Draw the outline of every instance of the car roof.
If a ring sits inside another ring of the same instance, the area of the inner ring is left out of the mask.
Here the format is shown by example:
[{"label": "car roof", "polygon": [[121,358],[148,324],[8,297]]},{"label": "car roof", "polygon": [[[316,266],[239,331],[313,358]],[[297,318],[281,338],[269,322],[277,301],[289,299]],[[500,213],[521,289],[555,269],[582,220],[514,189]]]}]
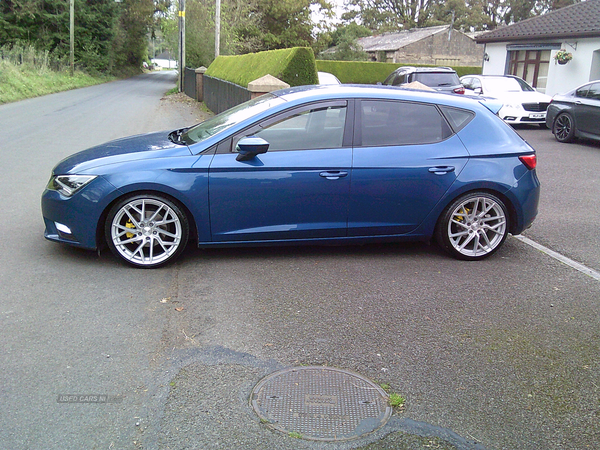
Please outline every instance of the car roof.
[{"label": "car roof", "polygon": [[358,85],[343,84],[339,85],[318,85],[293,87],[273,92],[273,94],[291,103],[305,103],[311,101],[359,98],[370,99],[381,99],[429,102],[444,105],[470,109],[478,109],[479,102],[461,96],[445,93],[382,85]]},{"label": "car roof", "polygon": [[419,67],[407,66],[398,67],[394,72],[398,73],[401,72],[455,72],[455,70],[449,67]]},{"label": "car roof", "polygon": [[471,75],[467,75],[461,76],[461,80],[463,78],[469,77],[478,78],[490,78],[488,79],[497,78],[508,78],[519,79],[521,78],[514,75],[487,75],[477,74],[473,74]]}]

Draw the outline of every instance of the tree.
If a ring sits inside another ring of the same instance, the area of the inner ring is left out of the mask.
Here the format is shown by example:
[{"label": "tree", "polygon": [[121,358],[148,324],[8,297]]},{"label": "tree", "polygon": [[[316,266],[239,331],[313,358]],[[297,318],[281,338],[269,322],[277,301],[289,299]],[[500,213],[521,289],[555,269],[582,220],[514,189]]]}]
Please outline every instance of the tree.
[{"label": "tree", "polygon": [[348,11],[341,17],[345,20],[356,20],[373,31],[379,32],[413,28],[426,26],[431,15],[436,0],[348,0],[346,6]]},{"label": "tree", "polygon": [[324,10],[331,10],[331,5],[324,0],[255,0],[246,24],[239,26],[236,30],[239,52],[246,53],[255,51],[288,48],[296,46],[311,46],[315,41],[312,33],[314,25],[311,16],[311,5]]},{"label": "tree", "polygon": [[[147,56],[147,34],[152,24],[153,15],[157,9],[153,0],[127,0],[122,3],[117,3],[113,0],[75,0],[75,57],[77,65],[90,71],[112,72],[132,68],[139,70],[143,61]],[[68,56],[70,43],[69,32],[69,2],[65,0],[3,0],[0,5],[0,46],[13,45],[22,42],[32,45],[38,49],[48,51],[58,58]],[[171,0],[156,0],[158,4],[163,5]]]},{"label": "tree", "polygon": [[325,59],[353,61],[360,61],[368,59],[368,55],[357,42],[358,38],[362,37],[371,36],[371,31],[366,27],[352,22],[348,24],[339,26],[334,31],[330,33],[330,47],[335,47],[335,52],[321,53],[318,57]]},{"label": "tree", "polygon": [[455,26],[466,31],[473,30],[489,30],[494,29],[500,25],[507,25],[576,3],[580,0],[422,0],[346,0],[346,11],[341,18],[346,21],[355,21],[378,33],[397,30],[451,23],[454,11]]},{"label": "tree", "polygon": [[483,12],[481,2],[477,0],[449,0],[442,3],[436,3],[432,10],[432,17],[428,24],[431,26],[453,23],[453,28],[466,32],[486,30],[489,26],[487,19]]}]

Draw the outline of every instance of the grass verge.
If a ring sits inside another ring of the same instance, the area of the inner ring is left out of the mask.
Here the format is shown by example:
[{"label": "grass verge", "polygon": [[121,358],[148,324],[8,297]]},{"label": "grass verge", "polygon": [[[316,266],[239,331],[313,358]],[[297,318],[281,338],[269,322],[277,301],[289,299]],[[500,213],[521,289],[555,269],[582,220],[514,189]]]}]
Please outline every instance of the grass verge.
[{"label": "grass verge", "polygon": [[55,72],[47,68],[36,68],[25,65],[16,65],[6,61],[0,61],[0,104],[8,103],[30,98],[68,90],[99,84],[110,81],[116,78],[102,76],[96,77],[80,72],[75,72],[74,76],[70,76],[69,71]]}]

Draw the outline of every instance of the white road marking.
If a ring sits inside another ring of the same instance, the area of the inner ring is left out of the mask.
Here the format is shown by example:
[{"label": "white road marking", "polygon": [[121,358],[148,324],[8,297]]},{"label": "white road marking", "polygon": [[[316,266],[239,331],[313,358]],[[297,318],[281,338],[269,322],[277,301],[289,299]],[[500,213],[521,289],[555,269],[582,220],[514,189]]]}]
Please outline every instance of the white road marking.
[{"label": "white road marking", "polygon": [[600,273],[568,258],[524,236],[520,235],[512,236],[522,242],[533,247],[538,250],[559,261],[591,277],[600,282]]}]

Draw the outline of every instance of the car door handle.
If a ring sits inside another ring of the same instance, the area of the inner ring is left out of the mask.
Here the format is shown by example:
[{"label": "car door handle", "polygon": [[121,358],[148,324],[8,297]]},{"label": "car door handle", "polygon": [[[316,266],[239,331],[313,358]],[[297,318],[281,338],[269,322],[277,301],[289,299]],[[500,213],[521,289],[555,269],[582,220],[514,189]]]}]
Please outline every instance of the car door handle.
[{"label": "car door handle", "polygon": [[437,166],[435,167],[431,167],[428,169],[430,173],[433,173],[437,175],[442,175],[447,173],[452,172],[455,170],[455,166]]},{"label": "car door handle", "polygon": [[340,171],[324,171],[326,172],[322,172],[319,174],[321,177],[333,180],[338,179],[344,177],[348,175],[348,172]]}]

